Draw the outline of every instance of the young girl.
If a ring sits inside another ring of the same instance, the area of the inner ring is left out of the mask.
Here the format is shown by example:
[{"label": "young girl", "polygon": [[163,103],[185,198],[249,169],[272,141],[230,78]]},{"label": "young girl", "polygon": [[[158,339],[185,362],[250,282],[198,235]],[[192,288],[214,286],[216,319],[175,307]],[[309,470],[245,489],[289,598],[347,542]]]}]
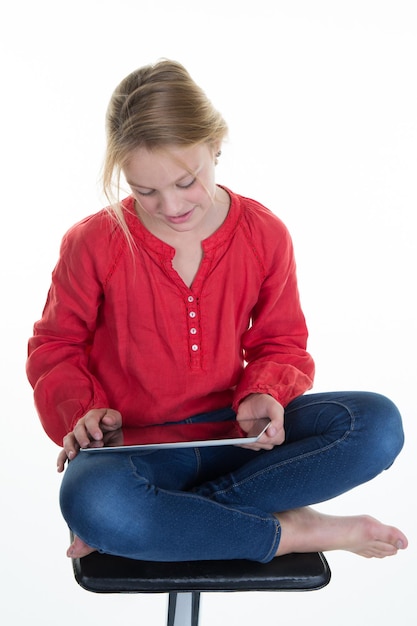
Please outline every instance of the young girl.
[{"label": "young girl", "polygon": [[[168,60],[132,72],[115,90],[108,109],[104,187],[111,206],[75,225],[65,236],[41,321],[37,322],[30,342],[27,370],[39,416],[49,437],[64,448],[58,457],[58,472],[69,462],[61,485],[61,510],[76,539],[68,550],[69,557],[81,557],[94,550],[137,559],[168,561],[239,558],[265,562],[288,552],[346,549],[367,557],[385,557],[408,545],[403,532],[367,516],[341,517],[322,515],[308,506],[334,497],[376,476],[391,465],[404,444],[401,417],[392,402],[379,394],[360,392],[305,394],[312,386],[315,364],[306,350],[307,331],[299,300],[291,239],[281,220],[260,204],[215,183],[215,168],[227,129],[224,120],[182,66]],[[244,429],[245,420],[269,416],[272,424],[257,444],[248,447],[234,446],[91,454],[78,451],[119,427],[237,419]],[[117,192],[122,174],[132,193],[121,201]]]}]

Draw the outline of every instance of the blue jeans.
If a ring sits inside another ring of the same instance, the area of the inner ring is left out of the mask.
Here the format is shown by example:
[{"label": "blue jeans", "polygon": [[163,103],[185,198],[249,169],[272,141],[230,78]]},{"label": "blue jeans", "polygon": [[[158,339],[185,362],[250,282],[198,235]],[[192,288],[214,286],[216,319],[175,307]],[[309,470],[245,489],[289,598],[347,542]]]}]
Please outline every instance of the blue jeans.
[{"label": "blue jeans", "polygon": [[[68,466],[61,485],[60,501],[62,513],[72,531],[88,544],[101,552],[137,559],[156,561],[182,561],[216,559],[245,559],[267,562],[275,556],[280,540],[279,512],[328,500],[369,480],[391,465],[403,446],[404,438],[400,414],[394,404],[384,396],[365,392],[309,394],[301,396],[289,404],[285,411],[286,442],[270,451],[255,451],[233,446],[90,454],[80,453]],[[196,416],[195,420],[232,419],[236,416],[229,408],[210,415]]]}]

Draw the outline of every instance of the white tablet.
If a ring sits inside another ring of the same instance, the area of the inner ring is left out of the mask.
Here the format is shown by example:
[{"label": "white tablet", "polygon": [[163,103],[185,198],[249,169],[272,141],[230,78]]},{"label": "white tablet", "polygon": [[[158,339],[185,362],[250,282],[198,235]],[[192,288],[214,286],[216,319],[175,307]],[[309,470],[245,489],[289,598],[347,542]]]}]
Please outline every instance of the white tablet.
[{"label": "white tablet", "polygon": [[170,424],[132,428],[123,428],[116,431],[105,433],[103,440],[99,442],[92,441],[89,447],[81,449],[81,452],[94,453],[116,451],[187,447],[197,447],[235,445],[244,445],[257,442],[267,429],[270,423],[269,418],[262,418],[240,421],[232,420],[216,422]]}]

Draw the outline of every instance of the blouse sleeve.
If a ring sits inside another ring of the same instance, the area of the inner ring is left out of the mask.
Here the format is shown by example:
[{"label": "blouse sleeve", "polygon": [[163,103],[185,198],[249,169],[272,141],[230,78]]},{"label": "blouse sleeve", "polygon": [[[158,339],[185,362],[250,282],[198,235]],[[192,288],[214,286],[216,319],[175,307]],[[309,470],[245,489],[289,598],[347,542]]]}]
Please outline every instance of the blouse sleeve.
[{"label": "blouse sleeve", "polygon": [[88,366],[88,357],[97,322],[97,318],[103,291],[102,284],[93,258],[79,233],[80,227],[74,227],[63,239],[59,260],[52,274],[52,282],[41,319],[34,326],[34,332],[28,344],[27,376],[34,390],[35,405],[44,429],[52,440],[61,446],[63,437],[74,428],[77,421],[91,408],[103,408],[108,406],[106,395],[98,381],[91,373]]},{"label": "blouse sleeve", "polygon": [[306,349],[308,334],[306,323],[301,308],[296,275],[296,266],[291,238],[285,226],[278,219],[279,229],[273,229],[272,235],[266,235],[264,247],[261,251],[262,258],[266,259],[264,269],[265,274],[260,291],[257,303],[253,311],[251,326],[242,337],[242,344],[245,360],[247,364],[235,392],[233,405],[236,411],[240,402],[250,393],[265,393],[272,396],[285,407],[292,400],[311,388],[313,384],[314,372],[314,361]]}]

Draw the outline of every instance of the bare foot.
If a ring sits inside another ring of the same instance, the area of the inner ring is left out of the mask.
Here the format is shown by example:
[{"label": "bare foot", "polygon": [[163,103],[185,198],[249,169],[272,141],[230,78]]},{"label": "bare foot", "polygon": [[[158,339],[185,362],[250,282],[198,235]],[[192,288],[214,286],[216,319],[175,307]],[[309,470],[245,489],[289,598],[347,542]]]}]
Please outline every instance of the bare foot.
[{"label": "bare foot", "polygon": [[76,535],[72,543],[67,551],[67,556],[74,559],[77,558],[81,558],[95,551],[95,549],[89,546],[78,537]]},{"label": "bare foot", "polygon": [[373,518],[365,515],[355,516],[336,516],[322,514],[308,507],[307,507],[284,512],[276,515],[281,525],[281,539],[276,556],[296,552],[328,551],[333,550],[346,550],[368,558],[374,557],[379,558],[395,555],[399,549],[405,549],[409,542],[402,532],[394,527],[385,525]]}]

